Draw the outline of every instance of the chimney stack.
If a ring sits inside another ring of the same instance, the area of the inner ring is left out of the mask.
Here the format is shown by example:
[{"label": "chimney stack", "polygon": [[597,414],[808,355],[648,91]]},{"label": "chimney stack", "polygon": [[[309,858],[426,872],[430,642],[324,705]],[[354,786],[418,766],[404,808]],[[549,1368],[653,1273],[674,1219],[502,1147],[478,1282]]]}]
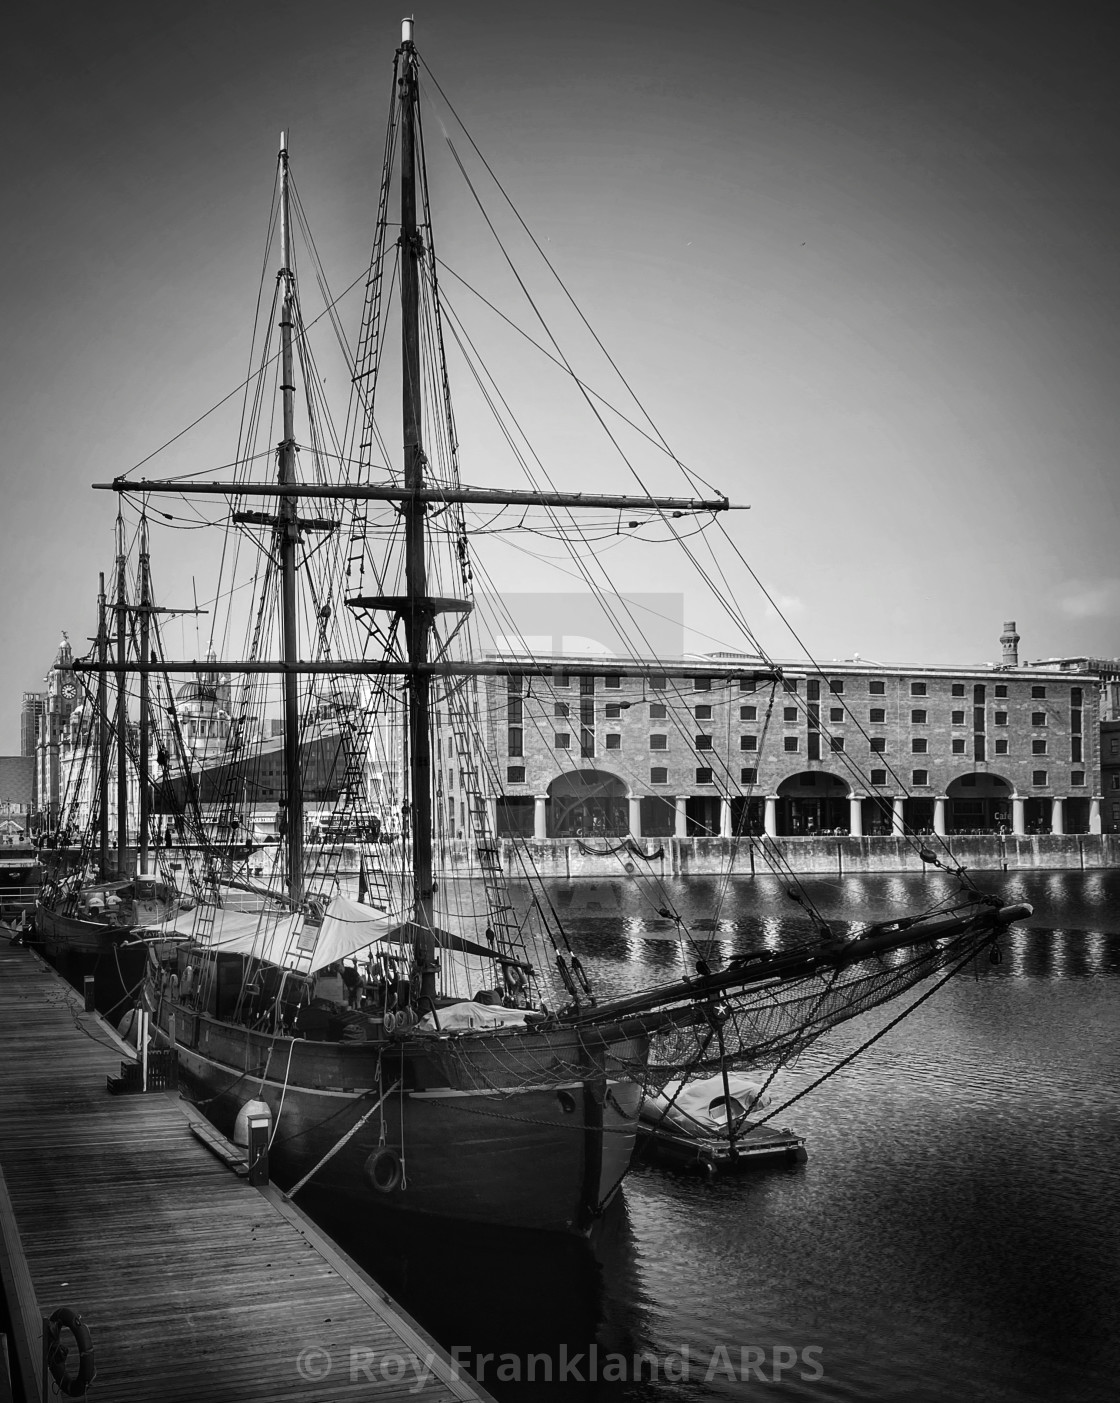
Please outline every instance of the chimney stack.
[{"label": "chimney stack", "polygon": [[1016,631],[1015,621],[1004,622],[1003,627],[1004,631],[1000,639],[1003,650],[1002,666],[1013,668],[1018,667],[1018,647],[1020,640],[1020,636]]}]

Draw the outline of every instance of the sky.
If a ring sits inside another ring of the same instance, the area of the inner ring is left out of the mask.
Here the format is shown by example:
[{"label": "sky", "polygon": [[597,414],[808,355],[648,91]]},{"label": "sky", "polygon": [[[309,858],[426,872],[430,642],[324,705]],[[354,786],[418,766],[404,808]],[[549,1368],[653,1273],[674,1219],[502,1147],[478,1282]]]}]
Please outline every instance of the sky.
[{"label": "sky", "polygon": [[[669,3],[440,3],[415,9],[420,53],[679,458],[749,511],[734,514],[728,530],[776,604],[817,658],[966,664],[998,660],[1003,621],[1017,621],[1023,658],[1118,654],[1120,378],[1120,89],[1114,73],[1120,21],[1110,5],[894,0],[738,0],[690,9]],[[280,129],[289,130],[295,176],[333,289],[350,284],[368,256],[399,10],[376,3],[123,3],[110,6],[35,5],[8,22],[2,108],[8,143],[0,223],[0,417],[3,447],[0,751],[18,751],[20,693],[39,688],[64,629],[81,652],[93,630],[97,572],[112,568],[114,498],[89,486],[129,471],[233,389],[246,374]],[[618,554],[625,589],[681,592],[691,648],[737,646],[673,564],[627,547]],[[544,411],[534,421],[560,481],[627,491],[624,465]],[[427,131],[436,194],[446,193],[452,221],[440,247],[454,267],[480,249],[443,135],[467,147],[434,101]],[[152,475],[230,461],[237,420],[216,415],[146,467]],[[800,651],[773,607],[745,575],[731,581],[767,650],[787,659]],[[205,588],[193,539],[172,549],[160,585],[184,605]],[[491,578],[509,591],[572,589],[512,552]],[[468,410],[460,423],[465,479],[495,483],[488,442]],[[523,368],[519,386],[535,414],[533,372]]]}]

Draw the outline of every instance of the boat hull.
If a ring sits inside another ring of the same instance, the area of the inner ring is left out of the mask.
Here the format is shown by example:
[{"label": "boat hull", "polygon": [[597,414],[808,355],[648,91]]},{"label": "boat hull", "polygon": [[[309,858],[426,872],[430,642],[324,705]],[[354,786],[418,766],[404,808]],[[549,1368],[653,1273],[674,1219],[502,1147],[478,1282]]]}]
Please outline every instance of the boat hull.
[{"label": "boat hull", "polygon": [[[586,1232],[617,1191],[631,1161],[642,1092],[637,1082],[610,1069],[644,1063],[647,1042],[640,1034],[600,1043],[574,1032],[517,1034],[348,1046],[260,1034],[165,1000],[157,1008],[156,1035],[178,1049],[181,1080],[205,1103],[206,1114],[224,1134],[233,1135],[238,1113],[249,1100],[265,1101],[274,1121],[269,1170],[289,1189],[313,1169],[316,1189],[344,1200],[360,1213],[397,1212],[490,1225],[555,1232]],[[590,1064],[587,1077],[557,1075],[557,1067],[576,1067],[582,1059]]]}]

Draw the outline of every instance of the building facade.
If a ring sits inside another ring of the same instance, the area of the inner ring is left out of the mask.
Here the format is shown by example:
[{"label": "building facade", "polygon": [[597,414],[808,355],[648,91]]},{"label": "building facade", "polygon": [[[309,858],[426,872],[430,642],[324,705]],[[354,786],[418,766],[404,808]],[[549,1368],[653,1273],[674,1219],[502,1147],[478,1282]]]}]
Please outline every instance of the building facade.
[{"label": "building facade", "polygon": [[860,836],[899,833],[1100,833],[1102,825],[1098,680],[1096,674],[1019,666],[1012,624],[1001,664],[969,668],[883,666],[851,661],[822,668],[784,665],[780,681],[756,681],[749,673],[758,660],[722,654],[694,659],[689,675],[667,675],[654,660],[637,665],[638,676],[610,672],[609,660],[592,676],[566,673],[561,658],[548,678],[516,672],[517,659],[504,657],[511,675],[489,679],[486,707],[496,833],[559,838],[705,836],[764,832],[776,837],[836,832]]}]

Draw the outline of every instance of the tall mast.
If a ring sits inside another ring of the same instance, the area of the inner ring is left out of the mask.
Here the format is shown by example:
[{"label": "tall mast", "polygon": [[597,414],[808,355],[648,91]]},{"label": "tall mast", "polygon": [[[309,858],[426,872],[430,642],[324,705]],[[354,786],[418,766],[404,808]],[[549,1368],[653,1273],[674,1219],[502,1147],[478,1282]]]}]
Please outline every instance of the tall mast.
[{"label": "tall mast", "polygon": [[[282,299],[280,317],[283,438],[278,448],[278,483],[295,483],[294,383],[292,329],[294,314],[294,281],[290,263],[290,216],[286,133],[280,133],[280,222]],[[300,769],[298,676],[290,671],[284,677],[283,708],[285,782],[287,802],[287,846],[289,893],[293,902],[301,900],[303,884],[303,801]],[[298,637],[296,603],[296,551],[299,539],[298,498],[292,494],[280,497],[277,530],[282,587],[282,659],[288,665],[298,662]]]},{"label": "tall mast", "polygon": [[[417,62],[413,39],[413,21],[402,20],[401,133],[401,268],[404,488],[417,490],[424,486],[424,456],[422,446],[419,311],[420,264],[423,252],[416,220],[416,134]],[[431,677],[415,671],[408,678],[409,718],[409,760],[415,918],[423,923],[432,918],[432,830],[430,717]],[[426,557],[426,503],[413,496],[401,504],[404,521],[406,606],[403,617],[409,660],[414,665],[427,662],[432,615],[427,600]]]},{"label": "tall mast", "polygon": [[[140,716],[138,782],[138,806],[139,850],[138,873],[148,871],[150,817],[149,770],[150,673],[146,669],[140,673]],[[151,601],[150,578],[150,560],[148,544],[148,527],[146,515],[142,515],[140,521],[139,567],[139,648],[141,665],[149,662]]]},{"label": "tall mast", "polygon": [[98,726],[97,738],[98,770],[98,827],[99,869],[102,880],[107,877],[109,844],[109,746],[110,728],[107,710],[108,698],[108,674],[104,669],[108,655],[108,634],[105,585],[105,576],[102,571],[99,576],[97,655],[100,671],[97,684],[98,696],[97,708]]},{"label": "tall mast", "polygon": [[121,670],[118,676],[116,704],[116,778],[117,812],[116,834],[118,870],[122,876],[127,875],[126,856],[128,833],[127,728],[127,677],[125,672],[127,620],[127,585],[124,546],[124,528],[122,516],[117,516],[117,554],[116,627],[117,662]]}]

